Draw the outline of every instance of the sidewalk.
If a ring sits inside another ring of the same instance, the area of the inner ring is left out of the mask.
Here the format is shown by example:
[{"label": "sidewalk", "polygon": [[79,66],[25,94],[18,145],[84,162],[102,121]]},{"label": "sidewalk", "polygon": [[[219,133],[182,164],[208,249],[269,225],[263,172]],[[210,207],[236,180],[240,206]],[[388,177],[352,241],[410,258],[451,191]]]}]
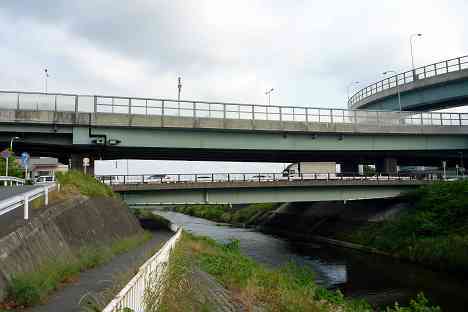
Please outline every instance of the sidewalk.
[{"label": "sidewalk", "polygon": [[174,234],[170,231],[160,230],[153,233],[153,238],[145,244],[127,253],[116,256],[109,262],[98,267],[81,273],[78,277],[78,281],[71,284],[67,285],[62,289],[50,296],[46,304],[27,309],[28,312],[66,312],[70,311],[75,312],[80,312],[84,310],[79,306],[79,302],[86,294],[90,294],[94,296],[112,286],[112,281],[122,273],[124,273],[143,262],[150,251],[159,246],[161,246]]}]

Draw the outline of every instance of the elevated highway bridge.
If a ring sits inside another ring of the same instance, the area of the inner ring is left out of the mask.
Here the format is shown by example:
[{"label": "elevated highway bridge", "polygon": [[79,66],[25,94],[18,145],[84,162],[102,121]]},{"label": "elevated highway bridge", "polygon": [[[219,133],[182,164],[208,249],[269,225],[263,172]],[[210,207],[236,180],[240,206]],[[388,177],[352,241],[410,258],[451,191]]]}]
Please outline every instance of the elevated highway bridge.
[{"label": "elevated highway bridge", "polygon": [[11,92],[0,92],[0,143],[8,144],[12,136],[18,136],[22,139],[15,143],[15,150],[19,152],[26,151],[34,155],[56,156],[66,164],[70,158],[73,167],[81,168],[83,156],[93,159],[166,159],[189,160],[293,162],[300,161],[335,161],[345,165],[344,171],[356,171],[356,163],[375,163],[379,172],[384,172],[386,160],[397,160],[400,165],[440,164],[441,160],[446,160],[450,166],[462,162],[468,154],[468,113],[393,112],[282,106],[267,106],[261,105],[161,99],[87,95]]},{"label": "elevated highway bridge", "polygon": [[399,96],[402,110],[411,111],[428,111],[454,107],[468,105],[468,55],[450,59],[416,68],[384,79],[366,86],[351,96],[348,102],[348,108],[355,109],[395,111],[400,111]]}]

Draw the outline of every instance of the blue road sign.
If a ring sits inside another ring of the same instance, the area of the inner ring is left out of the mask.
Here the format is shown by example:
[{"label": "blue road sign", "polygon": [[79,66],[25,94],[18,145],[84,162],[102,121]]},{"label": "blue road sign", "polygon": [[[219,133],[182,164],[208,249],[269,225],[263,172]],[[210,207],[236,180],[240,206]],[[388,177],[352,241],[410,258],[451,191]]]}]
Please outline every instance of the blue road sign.
[{"label": "blue road sign", "polygon": [[25,167],[25,169],[29,167],[29,164],[30,156],[27,152],[23,152],[22,154],[21,152],[21,164],[24,169]]}]

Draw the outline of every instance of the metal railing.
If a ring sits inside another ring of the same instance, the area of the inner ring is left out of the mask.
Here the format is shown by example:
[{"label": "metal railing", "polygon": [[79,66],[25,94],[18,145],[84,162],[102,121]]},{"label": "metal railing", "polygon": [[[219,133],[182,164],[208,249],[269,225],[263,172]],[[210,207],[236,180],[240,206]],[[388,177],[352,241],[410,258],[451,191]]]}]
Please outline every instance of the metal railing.
[{"label": "metal railing", "polygon": [[34,188],[32,190],[15,195],[0,201],[0,215],[2,215],[22,206],[23,206],[24,210],[24,218],[25,220],[29,219],[29,203],[35,199],[44,196],[44,205],[47,206],[49,201],[48,196],[49,192],[55,190],[57,186],[55,183],[50,184]]},{"label": "metal railing", "polygon": [[25,184],[25,180],[20,178],[9,176],[0,176],[0,185],[9,186],[20,186]]},{"label": "metal railing", "polygon": [[[194,101],[148,98],[69,94],[55,93],[39,93],[15,91],[0,91],[0,109],[14,111],[61,112],[99,114],[118,114],[131,116],[135,115],[146,116],[199,118],[264,121],[317,123],[338,124],[359,124],[383,126],[468,126],[468,113],[447,113],[413,112],[406,111],[402,112],[377,111],[287,106],[272,106],[248,104]],[[49,122],[55,122],[56,114],[42,117],[52,118]]]},{"label": "metal railing", "polygon": [[398,85],[401,86],[408,83],[445,74],[452,72],[456,72],[468,69],[468,55],[451,59],[416,68],[381,80],[365,87],[353,94],[348,101],[348,107],[351,108],[356,103],[368,97],[388,89],[394,88]]},{"label": "metal railing", "polygon": [[196,174],[166,174],[124,175],[104,175],[96,176],[97,179],[104,183],[109,185],[154,184],[161,184],[172,183],[176,184],[191,183],[213,183],[246,182],[265,182],[288,181],[309,181],[313,180],[320,181],[348,181],[352,180],[361,181],[394,181],[423,180],[434,180],[442,178],[440,173],[411,174],[384,174],[362,175],[353,171],[352,173],[307,173],[284,175],[281,173],[218,173]]},{"label": "metal railing", "polygon": [[136,274],[122,290],[117,295],[102,311],[105,312],[116,312],[127,311],[126,308],[136,312],[145,312],[146,300],[152,299],[152,307],[157,307],[160,301],[168,268],[168,264],[171,252],[180,238],[182,232],[182,228],[171,224],[171,227],[177,227],[176,234],[168,241],[164,245],[161,249],[141,266]]}]

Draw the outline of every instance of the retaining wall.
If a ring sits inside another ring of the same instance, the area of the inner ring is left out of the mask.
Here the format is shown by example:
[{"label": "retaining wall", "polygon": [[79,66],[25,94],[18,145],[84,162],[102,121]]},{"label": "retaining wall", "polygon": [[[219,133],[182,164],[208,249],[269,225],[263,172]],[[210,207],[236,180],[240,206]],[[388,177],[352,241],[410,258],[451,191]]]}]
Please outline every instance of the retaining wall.
[{"label": "retaining wall", "polygon": [[35,270],[42,264],[53,259],[75,257],[76,252],[86,246],[109,243],[114,240],[137,234],[142,230],[137,220],[128,210],[124,203],[117,199],[102,197],[90,198],[79,196],[48,208],[33,218],[26,224],[0,239],[0,301],[5,298],[8,281],[15,273],[27,272]]}]

